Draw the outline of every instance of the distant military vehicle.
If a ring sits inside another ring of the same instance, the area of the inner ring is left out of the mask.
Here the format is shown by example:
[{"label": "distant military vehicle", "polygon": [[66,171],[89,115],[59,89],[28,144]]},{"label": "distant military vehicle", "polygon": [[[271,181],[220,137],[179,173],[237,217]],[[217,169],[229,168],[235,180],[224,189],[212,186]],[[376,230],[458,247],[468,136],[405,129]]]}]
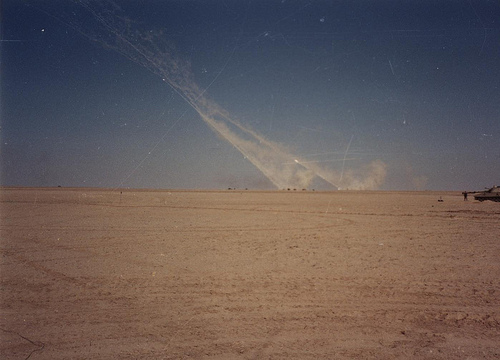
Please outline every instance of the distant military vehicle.
[{"label": "distant military vehicle", "polygon": [[491,188],[487,189],[483,191],[478,191],[466,192],[469,194],[473,194],[475,200],[482,201],[480,202],[487,200],[498,202],[500,202],[500,187],[498,186],[494,186]]}]

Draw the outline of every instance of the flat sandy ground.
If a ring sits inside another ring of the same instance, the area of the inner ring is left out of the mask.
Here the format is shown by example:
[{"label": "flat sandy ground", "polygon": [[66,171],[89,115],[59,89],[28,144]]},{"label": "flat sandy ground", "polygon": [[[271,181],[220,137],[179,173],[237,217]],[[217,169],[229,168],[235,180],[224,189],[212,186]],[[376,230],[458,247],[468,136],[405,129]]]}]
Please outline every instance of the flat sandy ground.
[{"label": "flat sandy ground", "polygon": [[335,192],[165,191],[118,191],[81,189],[1,189],[1,266],[0,359],[408,359],[500,359],[500,203],[464,201],[460,193]]}]

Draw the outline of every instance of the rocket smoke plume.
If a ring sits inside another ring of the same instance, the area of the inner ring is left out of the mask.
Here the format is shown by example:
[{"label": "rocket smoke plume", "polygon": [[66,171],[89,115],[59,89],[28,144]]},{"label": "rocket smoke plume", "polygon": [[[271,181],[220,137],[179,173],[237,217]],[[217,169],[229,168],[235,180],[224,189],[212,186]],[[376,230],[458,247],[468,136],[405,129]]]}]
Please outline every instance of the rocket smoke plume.
[{"label": "rocket smoke plume", "polygon": [[114,50],[160,77],[165,82],[198,113],[202,120],[216,133],[231,144],[242,154],[278,188],[294,187],[306,188],[314,178],[318,177],[336,187],[356,189],[376,188],[383,182],[385,175],[385,165],[379,161],[372,163],[363,177],[347,170],[339,179],[339,174],[310,163],[301,161],[299,157],[293,155],[283,146],[267,139],[230,116],[228,112],[206,96],[206,89],[201,89],[195,81],[189,63],[176,54],[174,46],[167,42],[161,31],[155,32],[151,31],[143,32],[137,30],[135,24],[121,13],[120,8],[112,2],[101,2],[89,0],[75,1],[91,14],[96,26],[90,26],[88,22],[84,24],[74,17],[67,20],[67,24],[91,40],[97,42],[106,48]]}]

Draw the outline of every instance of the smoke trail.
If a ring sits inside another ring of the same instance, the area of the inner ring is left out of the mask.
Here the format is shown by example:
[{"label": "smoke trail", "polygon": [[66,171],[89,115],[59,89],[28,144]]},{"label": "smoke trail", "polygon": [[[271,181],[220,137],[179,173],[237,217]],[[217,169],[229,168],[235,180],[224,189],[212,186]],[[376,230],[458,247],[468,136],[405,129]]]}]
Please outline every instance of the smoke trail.
[{"label": "smoke trail", "polygon": [[350,146],[353,139],[354,135],[352,135],[347,147],[344,155],[344,159],[342,164],[342,168],[340,177],[339,182],[343,182],[342,181],[344,170],[346,158],[349,151]]},{"label": "smoke trail", "polygon": [[[140,32],[132,21],[121,14],[119,7],[111,1],[103,2],[88,0],[75,0],[80,6],[91,14],[98,26],[90,26],[73,18],[68,21],[68,25],[90,39],[107,48],[115,51],[160,77],[190,106],[196,111],[204,122],[216,133],[235,147],[242,154],[278,188],[293,187],[307,187],[315,177],[319,177],[336,187],[333,174],[313,164],[294,162],[297,158],[281,145],[267,139],[230,116],[228,112],[206,97],[205,93],[207,89],[201,89],[194,80],[190,64],[177,55],[174,46],[165,40],[164,34],[160,31]],[[235,130],[241,131],[239,135]]]}]

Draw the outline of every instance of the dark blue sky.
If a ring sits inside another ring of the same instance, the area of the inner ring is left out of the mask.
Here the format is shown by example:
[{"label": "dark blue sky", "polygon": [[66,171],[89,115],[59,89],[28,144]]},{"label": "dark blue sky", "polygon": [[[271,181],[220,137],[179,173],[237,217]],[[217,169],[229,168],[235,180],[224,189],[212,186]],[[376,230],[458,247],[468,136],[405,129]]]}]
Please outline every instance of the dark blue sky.
[{"label": "dark blue sky", "polygon": [[[211,103],[223,108],[246,129],[252,129],[302,165],[320,167],[336,185],[355,188],[354,179],[366,180],[376,164],[383,164],[384,172],[375,186],[382,189],[478,189],[500,183],[500,4],[496,1],[193,1],[119,1],[119,9],[106,2],[89,2],[90,9],[71,1],[31,1],[5,0],[2,5],[1,64],[1,181],[2,185],[170,188],[275,188],[269,176],[254,164],[268,164],[268,154],[254,161],[224,136],[213,131],[181,94],[137,58],[131,60],[111,48],[108,39],[120,35],[154,53],[154,44],[144,36],[152,34],[171,46],[183,64],[190,63],[191,81]],[[173,62],[158,55],[154,66],[172,68]],[[316,179],[309,186],[326,186]],[[243,145],[249,140],[239,133]]]}]

